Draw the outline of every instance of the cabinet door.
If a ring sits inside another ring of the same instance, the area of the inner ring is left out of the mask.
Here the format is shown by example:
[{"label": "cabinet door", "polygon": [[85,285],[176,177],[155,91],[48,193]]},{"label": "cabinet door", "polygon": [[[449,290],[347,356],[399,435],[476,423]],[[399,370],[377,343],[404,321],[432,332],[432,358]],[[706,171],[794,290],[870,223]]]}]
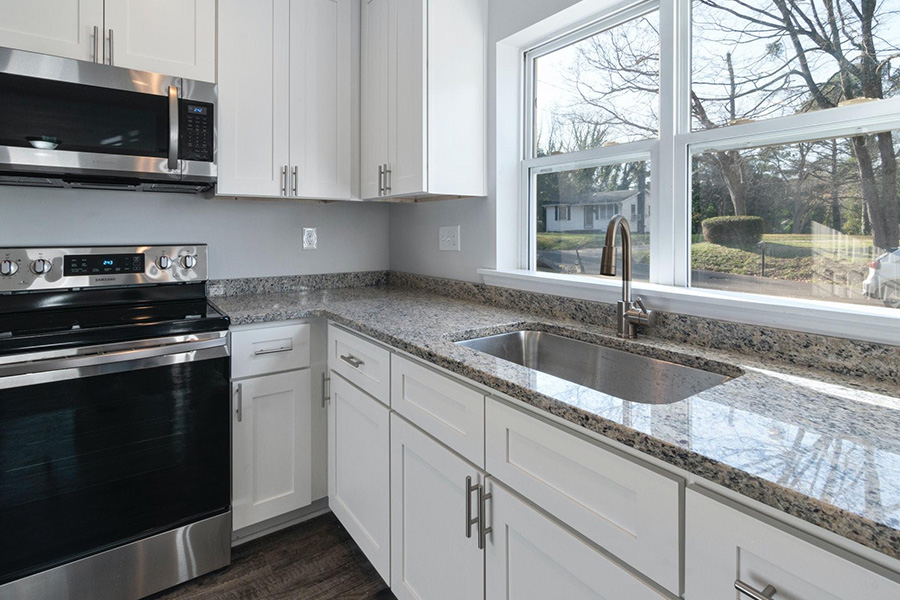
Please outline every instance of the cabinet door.
[{"label": "cabinet door", "polygon": [[389,163],[388,142],[389,116],[388,112],[389,40],[389,0],[363,0],[361,18],[361,129],[360,196],[365,199],[378,198],[380,189],[379,166]]},{"label": "cabinet door", "polygon": [[[482,551],[478,549],[476,527],[472,526],[472,537],[466,537],[466,503],[470,501],[473,515],[478,512],[476,492],[467,495],[466,478],[471,477],[474,484],[483,482],[482,472],[398,416],[394,413],[391,418],[391,498],[392,554],[391,588],[399,600],[475,600],[484,597],[484,564]],[[561,598],[552,594],[544,598]]]},{"label": "cabinet door", "polygon": [[249,379],[233,384],[233,516],[233,528],[237,530],[311,504],[311,392],[310,371],[297,371]]},{"label": "cabinet door", "polygon": [[289,164],[288,115],[289,81],[288,74],[289,32],[289,0],[256,0],[252,3],[239,0],[219,0],[219,38],[229,42],[221,44],[219,53],[218,154],[218,174],[217,193],[221,195],[281,197],[285,180],[283,172]]},{"label": "cabinet door", "polygon": [[291,195],[319,199],[349,199],[351,195],[351,110],[352,72],[351,57],[352,29],[351,0],[290,0],[290,133]]},{"label": "cabinet door", "polygon": [[0,0],[0,46],[87,61],[94,61],[94,35],[95,27],[98,34],[98,63],[103,57],[102,43],[104,32],[103,14],[104,6],[103,0],[30,0],[26,2],[19,0]]},{"label": "cabinet door", "polygon": [[563,598],[570,600],[664,600],[661,596],[636,577],[613,563],[597,550],[522,501],[504,488],[490,480],[488,490],[492,497],[488,502],[488,525],[493,529],[488,537],[485,560],[487,600],[545,600],[551,598]]},{"label": "cabinet door", "polygon": [[359,390],[336,373],[331,370],[331,399],[328,412],[329,432],[329,506],[385,581],[390,579],[390,409]]},{"label": "cabinet door", "polygon": [[105,18],[107,41],[106,63],[121,67],[198,80],[214,82],[216,75],[216,0],[105,0]]}]

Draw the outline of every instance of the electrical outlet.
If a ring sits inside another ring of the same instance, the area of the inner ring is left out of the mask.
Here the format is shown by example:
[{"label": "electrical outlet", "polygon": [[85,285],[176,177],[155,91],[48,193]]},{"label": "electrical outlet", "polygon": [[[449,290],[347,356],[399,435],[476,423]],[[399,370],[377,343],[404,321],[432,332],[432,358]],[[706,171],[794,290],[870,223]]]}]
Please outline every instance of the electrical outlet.
[{"label": "electrical outlet", "polygon": [[317,228],[313,227],[309,228],[304,226],[303,231],[303,250],[317,250]]},{"label": "electrical outlet", "polygon": [[460,251],[460,225],[455,226],[445,226],[439,228],[439,251]]}]

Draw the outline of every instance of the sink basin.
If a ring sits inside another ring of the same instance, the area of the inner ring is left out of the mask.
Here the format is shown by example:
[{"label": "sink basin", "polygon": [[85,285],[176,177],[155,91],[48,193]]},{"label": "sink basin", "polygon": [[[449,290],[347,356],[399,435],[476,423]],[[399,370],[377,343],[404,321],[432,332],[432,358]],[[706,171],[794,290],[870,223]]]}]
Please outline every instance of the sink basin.
[{"label": "sink basin", "polygon": [[538,371],[552,375],[624,400],[648,404],[667,404],[679,401],[730,380],[727,376],[548,333],[536,331],[516,331],[507,333],[460,341],[456,343]]}]

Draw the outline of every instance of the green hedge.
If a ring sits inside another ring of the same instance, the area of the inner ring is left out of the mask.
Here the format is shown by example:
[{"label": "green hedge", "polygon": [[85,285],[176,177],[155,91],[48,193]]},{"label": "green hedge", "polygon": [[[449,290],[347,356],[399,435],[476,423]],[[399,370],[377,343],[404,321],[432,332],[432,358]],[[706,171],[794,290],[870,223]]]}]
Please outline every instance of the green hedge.
[{"label": "green hedge", "polygon": [[703,238],[710,243],[727,246],[749,246],[761,242],[764,231],[764,221],[761,217],[751,216],[722,216],[707,219],[702,221]]}]

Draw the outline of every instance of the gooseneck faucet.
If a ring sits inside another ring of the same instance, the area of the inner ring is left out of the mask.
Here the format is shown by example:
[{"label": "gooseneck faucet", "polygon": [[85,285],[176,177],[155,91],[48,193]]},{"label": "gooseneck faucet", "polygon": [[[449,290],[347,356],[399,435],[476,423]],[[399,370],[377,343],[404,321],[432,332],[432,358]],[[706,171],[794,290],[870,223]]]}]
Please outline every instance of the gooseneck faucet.
[{"label": "gooseneck faucet", "polygon": [[617,304],[617,336],[623,338],[632,339],[636,338],[636,325],[654,326],[656,317],[655,312],[646,308],[641,298],[635,298],[632,303],[632,247],[630,226],[626,218],[621,215],[615,215],[609,223],[601,256],[600,275],[614,277],[616,273],[616,250],[615,241],[617,230],[621,235],[623,248],[622,253],[622,298]]}]

